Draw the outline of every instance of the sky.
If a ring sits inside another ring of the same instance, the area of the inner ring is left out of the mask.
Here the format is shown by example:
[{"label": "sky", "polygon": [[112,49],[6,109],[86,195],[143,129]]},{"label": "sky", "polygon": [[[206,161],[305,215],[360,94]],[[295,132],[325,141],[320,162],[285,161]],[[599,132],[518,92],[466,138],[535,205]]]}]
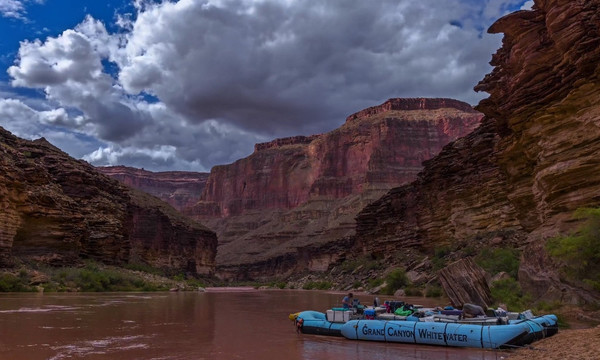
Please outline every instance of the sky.
[{"label": "sky", "polygon": [[125,165],[155,171],[210,171],[212,166],[231,163],[252,153],[254,144],[282,137],[323,133],[341,126],[349,114],[396,97],[449,97],[475,105],[488,94],[473,92],[473,88],[491,69],[488,61],[501,44],[502,34],[487,34],[487,29],[495,20],[515,10],[530,9],[534,1],[512,0],[189,0],[170,1],[130,0],[0,0],[0,126],[24,139],[44,138],[74,157],[98,166]]}]

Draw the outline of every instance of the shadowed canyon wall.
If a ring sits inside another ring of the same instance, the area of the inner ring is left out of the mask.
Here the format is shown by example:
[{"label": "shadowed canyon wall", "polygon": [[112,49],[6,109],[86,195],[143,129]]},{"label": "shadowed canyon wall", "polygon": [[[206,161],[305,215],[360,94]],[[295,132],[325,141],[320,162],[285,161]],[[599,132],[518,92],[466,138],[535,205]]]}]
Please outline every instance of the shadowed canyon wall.
[{"label": "shadowed canyon wall", "polygon": [[475,89],[490,93],[490,97],[480,103],[477,109],[486,115],[480,127],[468,136],[449,145],[436,157],[427,162],[415,183],[394,189],[362,211],[357,218],[356,246],[365,253],[393,254],[408,248],[433,249],[442,245],[475,243],[516,246],[524,250],[518,275],[521,285],[536,297],[547,301],[560,300],[573,303],[599,302],[598,295],[588,290],[583,284],[562,279],[558,271],[561,265],[548,257],[544,247],[548,238],[570,231],[578,225],[570,216],[579,207],[595,207],[600,205],[600,113],[600,1],[537,0],[533,11],[519,11],[499,20],[488,30],[493,33],[504,33],[503,47],[493,56],[491,64],[496,67]]},{"label": "shadowed canyon wall", "polygon": [[97,171],[87,163],[73,159],[43,139],[28,141],[19,139],[0,127],[0,235],[0,266],[11,266],[21,261],[36,261],[52,265],[77,265],[84,259],[92,259],[109,264],[143,263],[160,268],[204,274],[214,273],[217,240],[214,233],[201,225],[179,214],[176,210],[153,197],[122,185]]}]

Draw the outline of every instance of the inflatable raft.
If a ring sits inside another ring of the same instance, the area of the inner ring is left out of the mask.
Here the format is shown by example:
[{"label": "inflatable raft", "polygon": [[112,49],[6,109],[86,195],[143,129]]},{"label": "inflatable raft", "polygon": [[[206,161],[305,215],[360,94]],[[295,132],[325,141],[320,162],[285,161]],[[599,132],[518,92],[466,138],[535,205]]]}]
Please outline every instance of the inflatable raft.
[{"label": "inflatable raft", "polygon": [[558,331],[556,315],[545,315],[529,319],[511,320],[509,324],[503,325],[469,324],[446,322],[434,322],[399,320],[382,320],[378,319],[329,321],[326,314],[316,311],[304,311],[293,315],[298,331],[307,334],[341,336],[353,340],[362,340],[437,345],[459,347],[469,347],[493,349],[527,345],[537,340],[553,335]]},{"label": "inflatable raft", "polygon": [[552,336],[558,332],[558,318],[554,315],[545,315],[527,319],[517,320],[510,320],[508,324],[524,324],[528,326],[529,332],[527,336],[522,340],[524,341],[523,345],[528,344],[541,339]]},{"label": "inflatable raft", "polygon": [[341,329],[345,322],[334,322],[328,321],[326,315],[323,313],[315,311],[304,311],[299,313],[298,313],[295,319],[296,325],[300,332],[304,334],[311,334],[322,335],[337,336],[342,337]]},{"label": "inflatable raft", "polygon": [[528,325],[524,323],[505,325],[486,325],[464,324],[437,322],[421,322],[393,320],[389,321],[375,320],[352,320],[341,326],[341,332],[344,337],[354,340],[364,340],[407,343],[464,347],[487,348],[491,349],[523,345],[530,331]]}]

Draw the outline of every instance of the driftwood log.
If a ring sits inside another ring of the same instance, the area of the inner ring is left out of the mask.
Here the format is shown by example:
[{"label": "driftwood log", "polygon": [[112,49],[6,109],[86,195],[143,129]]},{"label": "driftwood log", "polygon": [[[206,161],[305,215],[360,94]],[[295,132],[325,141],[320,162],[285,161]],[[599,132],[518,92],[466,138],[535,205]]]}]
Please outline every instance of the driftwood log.
[{"label": "driftwood log", "polygon": [[439,280],[451,302],[454,307],[461,307],[466,303],[476,304],[486,310],[492,303],[491,292],[485,277],[485,271],[480,267],[470,258],[466,258],[455,262],[442,269],[439,274]]}]

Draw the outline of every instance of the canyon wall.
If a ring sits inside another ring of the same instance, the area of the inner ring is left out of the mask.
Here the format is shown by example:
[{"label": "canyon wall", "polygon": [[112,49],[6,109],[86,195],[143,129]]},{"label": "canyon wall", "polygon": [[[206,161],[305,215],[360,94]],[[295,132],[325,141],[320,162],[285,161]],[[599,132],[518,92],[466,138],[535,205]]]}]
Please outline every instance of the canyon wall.
[{"label": "canyon wall", "polygon": [[102,173],[118,180],[127,185],[140,190],[161,199],[175,208],[181,210],[188,208],[196,204],[200,199],[201,195],[204,190],[209,173],[205,173],[178,171],[154,172],[123,166],[107,166],[95,168]]},{"label": "canyon wall", "polygon": [[217,232],[219,240],[217,259],[218,274],[225,279],[252,279],[281,277],[285,274],[305,270],[324,271],[345,252],[339,245],[355,232],[355,217],[358,211],[393,187],[413,181],[422,168],[422,162],[436,155],[444,145],[469,133],[479,125],[482,115],[464,102],[448,99],[390,99],[383,104],[349,116],[341,127],[329,133],[307,137],[301,136],[276,140],[256,146],[253,154],[232,164],[213,167],[201,200],[192,208],[185,209],[184,213],[198,219]]},{"label": "canyon wall", "polygon": [[82,259],[93,259],[107,264],[122,265],[129,263],[141,263],[164,269],[202,274],[213,274],[215,266],[216,235],[205,227],[180,215],[176,210],[153,197],[139,191],[131,189],[100,173],[87,163],[73,159],[43,139],[28,141],[19,139],[0,127],[0,246],[0,267],[11,267],[21,261],[34,261],[57,266],[79,264]]},{"label": "canyon wall", "polygon": [[600,298],[582,284],[562,279],[558,271],[560,264],[549,258],[543,247],[548,238],[573,230],[579,224],[571,218],[573,213],[579,207],[596,207],[600,205],[600,98],[600,1],[536,0],[533,11],[519,11],[497,21],[488,31],[504,34],[503,47],[493,56],[491,64],[496,67],[475,89],[490,93],[490,97],[480,103],[477,109],[485,114],[481,127],[468,136],[449,145],[436,157],[426,163],[425,168],[414,183],[393,190],[364,209],[357,217],[356,247],[366,253],[396,254],[408,248],[419,248],[432,253],[434,248],[451,244],[456,250],[471,245],[520,247],[523,251],[519,273],[520,284],[538,299],[582,303],[597,302]]},{"label": "canyon wall", "polygon": [[338,199],[362,192],[366,188],[380,188],[413,180],[422,167],[422,162],[437,154],[442,147],[451,141],[472,131],[479,123],[481,115],[464,102],[448,99],[390,99],[382,105],[364,110],[349,117],[344,125],[329,133],[309,137],[299,136],[256,145],[253,154],[232,164],[214,167],[208,179],[202,201],[194,215],[201,218],[206,215],[226,217],[242,214],[249,210],[274,208],[279,209],[291,209],[319,197]]}]

